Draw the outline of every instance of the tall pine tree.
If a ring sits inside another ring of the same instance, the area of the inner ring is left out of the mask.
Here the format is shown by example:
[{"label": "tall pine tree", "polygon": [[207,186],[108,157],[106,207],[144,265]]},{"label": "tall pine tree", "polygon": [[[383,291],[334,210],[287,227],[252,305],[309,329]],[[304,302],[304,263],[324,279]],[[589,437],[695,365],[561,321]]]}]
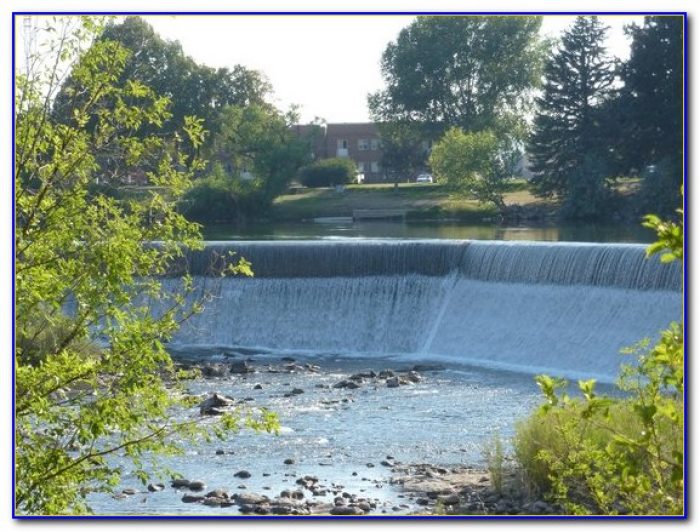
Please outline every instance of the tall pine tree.
[{"label": "tall pine tree", "polygon": [[622,70],[622,78],[625,84],[619,99],[620,115],[624,117],[622,141],[622,151],[626,169],[634,168],[642,171],[643,181],[643,210],[662,214],[672,214],[680,201],[680,189],[683,177],[683,111],[684,99],[683,44],[684,20],[682,16],[647,16],[642,26],[633,25],[626,30],[633,37],[630,58]]},{"label": "tall pine tree", "polygon": [[531,168],[535,175],[532,181],[537,194],[546,197],[557,195],[563,199],[574,217],[596,216],[607,194],[605,163],[606,151],[600,108],[610,96],[615,75],[613,61],[607,56],[604,44],[607,29],[596,16],[579,16],[562,37],[559,46],[551,54],[545,66],[543,95],[538,99],[533,132],[528,147]]}]

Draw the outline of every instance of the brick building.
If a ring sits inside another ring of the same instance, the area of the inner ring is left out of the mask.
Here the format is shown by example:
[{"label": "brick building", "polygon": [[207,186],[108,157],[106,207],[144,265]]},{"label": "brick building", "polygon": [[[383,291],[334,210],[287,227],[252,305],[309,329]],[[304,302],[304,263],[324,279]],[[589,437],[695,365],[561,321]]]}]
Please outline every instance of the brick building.
[{"label": "brick building", "polygon": [[300,136],[312,138],[312,149],[314,159],[321,159],[337,157],[347,157],[353,160],[357,165],[359,173],[364,175],[365,182],[380,182],[386,180],[386,176],[381,166],[382,153],[380,135],[375,123],[338,123],[334,124],[312,125],[300,125],[294,126],[295,132]]}]

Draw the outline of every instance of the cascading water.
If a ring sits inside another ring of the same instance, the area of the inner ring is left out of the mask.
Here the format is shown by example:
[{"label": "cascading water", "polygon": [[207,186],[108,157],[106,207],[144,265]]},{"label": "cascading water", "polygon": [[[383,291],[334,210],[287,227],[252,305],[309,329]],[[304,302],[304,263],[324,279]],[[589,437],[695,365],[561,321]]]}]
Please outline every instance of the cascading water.
[{"label": "cascading water", "polygon": [[[679,264],[663,265],[656,258],[646,259],[642,245],[427,241],[376,241],[296,242],[240,242],[210,243],[205,250],[188,256],[188,268],[195,278],[195,298],[206,298],[205,311],[191,319],[172,342],[180,347],[207,346],[262,348],[284,351],[394,357],[407,360],[438,360],[535,373],[543,371],[573,378],[583,376],[613,381],[621,362],[620,349],[652,336],[682,315],[682,272]],[[256,278],[220,278],[210,274],[217,256],[233,251],[251,261]],[[165,279],[165,285],[175,285],[175,280]]]}]

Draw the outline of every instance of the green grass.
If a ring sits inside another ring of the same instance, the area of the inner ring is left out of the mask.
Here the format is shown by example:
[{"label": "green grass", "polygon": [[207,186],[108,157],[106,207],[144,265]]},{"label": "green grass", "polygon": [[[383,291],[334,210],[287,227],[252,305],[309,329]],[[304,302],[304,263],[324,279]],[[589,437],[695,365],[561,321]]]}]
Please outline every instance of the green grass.
[{"label": "green grass", "polygon": [[[351,216],[354,209],[393,209],[406,210],[408,219],[450,219],[478,221],[494,217],[497,213],[494,207],[449,191],[442,184],[416,183],[401,183],[396,189],[393,184],[376,184],[348,185],[342,193],[329,188],[298,189],[295,194],[282,195],[275,200],[272,212],[273,219],[283,221],[307,220],[318,217],[332,217]],[[542,202],[527,192],[525,180],[514,180],[510,190],[506,195],[506,203],[528,205]]]}]

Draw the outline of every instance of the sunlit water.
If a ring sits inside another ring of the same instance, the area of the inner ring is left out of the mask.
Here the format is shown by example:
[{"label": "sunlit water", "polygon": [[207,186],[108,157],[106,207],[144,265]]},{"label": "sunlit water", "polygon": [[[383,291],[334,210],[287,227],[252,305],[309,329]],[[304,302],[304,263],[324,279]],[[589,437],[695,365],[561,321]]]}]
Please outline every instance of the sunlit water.
[{"label": "sunlit water", "polygon": [[[244,431],[225,440],[190,446],[184,456],[162,459],[160,463],[180,472],[187,478],[205,480],[209,489],[224,488],[233,493],[248,491],[275,497],[284,489],[297,489],[294,476],[315,475],[326,485],[333,483],[343,486],[342,491],[380,500],[377,513],[409,513],[419,507],[390,482],[392,472],[380,464],[388,455],[405,464],[427,463],[448,466],[470,465],[483,466],[483,448],[495,436],[501,436],[509,447],[515,420],[527,415],[539,401],[538,390],[531,376],[459,366],[435,372],[422,372],[423,381],[418,384],[389,389],[381,382],[364,384],[358,390],[320,389],[316,385],[332,385],[354,372],[370,369],[403,369],[411,366],[388,360],[359,361],[332,355],[317,355],[309,360],[323,368],[317,373],[259,373],[222,380],[192,381],[189,391],[193,393],[219,392],[239,398],[254,398],[248,404],[254,407],[265,406],[278,414],[282,428],[279,435],[260,434]],[[141,514],[236,515],[238,507],[216,508],[180,502],[184,492],[170,488],[166,478],[167,489],[157,493],[142,493],[121,500],[104,495],[93,495],[90,501],[97,514]],[[121,487],[140,487],[133,475],[126,473]],[[262,364],[279,359],[277,354],[253,356]],[[233,475],[241,469],[251,471],[252,477],[243,481]],[[283,397],[292,388],[301,388],[306,393],[292,397]],[[287,457],[295,460],[295,465],[283,465]],[[253,390],[256,383],[264,385],[262,390]],[[333,501],[330,495],[315,500]],[[391,509],[402,504],[408,506],[397,511]],[[196,409],[187,414],[197,417]],[[219,448],[226,454],[216,455]]]}]

